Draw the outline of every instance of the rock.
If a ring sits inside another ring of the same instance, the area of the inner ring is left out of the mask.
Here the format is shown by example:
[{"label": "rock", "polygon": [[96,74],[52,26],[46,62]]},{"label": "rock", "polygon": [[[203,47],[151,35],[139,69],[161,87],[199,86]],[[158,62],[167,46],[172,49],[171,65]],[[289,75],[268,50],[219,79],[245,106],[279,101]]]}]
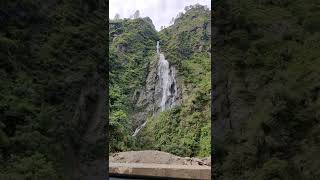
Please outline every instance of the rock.
[{"label": "rock", "polygon": [[150,70],[148,74],[145,87],[142,89],[136,92],[134,96],[136,96],[135,99],[136,99],[135,104],[135,114],[133,114],[134,129],[138,127],[143,124],[146,120],[148,116],[148,114],[153,114],[153,113],[155,109],[154,104],[155,106],[154,99],[154,91],[157,80],[156,78],[157,74],[157,58],[156,58],[150,63],[149,68]]},{"label": "rock", "polygon": [[[135,103],[135,114],[133,114],[134,129],[138,127],[144,123],[147,119],[148,117],[158,113],[160,109],[160,104],[162,97],[162,89],[159,83],[158,78],[158,65],[159,61],[158,59],[158,55],[154,57],[154,59],[150,62],[149,67],[149,72],[146,81],[145,87],[141,89],[136,91],[132,97]],[[179,82],[178,80],[176,84],[177,86],[177,94],[178,96],[176,104],[179,104],[179,100],[181,99],[181,91],[179,87]]]},{"label": "rock", "polygon": [[211,156],[207,157],[200,160],[205,164],[203,165],[211,166]]}]

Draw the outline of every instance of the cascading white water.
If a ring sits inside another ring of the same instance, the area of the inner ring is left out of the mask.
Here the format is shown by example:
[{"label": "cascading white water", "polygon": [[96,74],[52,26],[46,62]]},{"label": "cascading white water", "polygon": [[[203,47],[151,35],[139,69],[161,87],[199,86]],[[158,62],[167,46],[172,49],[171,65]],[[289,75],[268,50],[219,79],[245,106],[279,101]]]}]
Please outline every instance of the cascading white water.
[{"label": "cascading white water", "polygon": [[174,106],[176,101],[177,93],[177,89],[175,77],[176,75],[176,71],[173,65],[170,69],[169,64],[169,63],[165,58],[163,54],[159,52],[159,41],[157,41],[157,51],[159,55],[159,59],[158,72],[159,81],[162,92],[162,97],[160,105],[160,110],[163,111]]},{"label": "cascading white water", "polygon": [[147,121],[145,121],[142,125],[137,128],[132,136],[135,137],[142,128],[146,125]]},{"label": "cascading white water", "polygon": [[[160,109],[160,111],[163,111],[172,107],[176,105],[177,94],[177,90],[176,79],[175,80],[176,74],[176,70],[173,66],[171,67],[170,68],[169,63],[164,57],[163,53],[160,53],[160,48],[159,41],[157,41],[157,53],[159,56],[158,70],[159,84],[161,89],[162,95],[161,100],[159,105]],[[145,121],[142,125],[137,128],[132,136],[136,136],[141,129],[145,126],[147,121]]]},{"label": "cascading white water", "polygon": [[160,52],[160,48],[159,41],[157,41],[157,47],[156,45],[157,50],[157,54],[161,53]]},{"label": "cascading white water", "polygon": [[169,62],[167,61],[162,53],[160,53],[159,58],[158,75],[160,82],[160,86],[162,90],[162,96],[160,106],[161,111],[163,111],[167,109],[172,107],[175,103],[176,98],[177,94],[176,82],[175,77],[175,68],[173,67],[169,68]]},{"label": "cascading white water", "polygon": [[169,64],[167,60],[166,61],[163,54],[160,54],[159,65],[158,76],[160,79],[160,85],[162,89],[162,97],[160,105],[161,111],[165,110],[166,108],[166,104],[167,100],[171,93],[168,90],[168,88],[171,88],[167,86],[172,83],[170,81],[171,79],[169,75]]}]

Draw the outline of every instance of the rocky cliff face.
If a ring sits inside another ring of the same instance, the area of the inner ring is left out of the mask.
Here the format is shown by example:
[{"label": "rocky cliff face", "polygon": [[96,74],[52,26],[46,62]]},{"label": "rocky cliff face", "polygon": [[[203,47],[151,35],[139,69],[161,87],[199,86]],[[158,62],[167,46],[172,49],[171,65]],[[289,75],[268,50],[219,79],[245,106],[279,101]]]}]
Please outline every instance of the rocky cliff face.
[{"label": "rocky cliff face", "polygon": [[[135,112],[136,112],[133,116],[134,125],[133,128],[135,129],[144,123],[147,119],[147,118],[157,114],[161,109],[160,104],[161,104],[162,96],[162,89],[161,85],[159,81],[158,69],[159,61],[159,56],[154,56],[153,60],[150,62],[149,67],[149,72],[146,81],[145,85],[143,88],[136,91],[135,92],[133,96],[134,101],[135,105]],[[180,86],[177,82],[176,84],[177,90],[177,102],[175,103],[179,104],[182,97]]]}]

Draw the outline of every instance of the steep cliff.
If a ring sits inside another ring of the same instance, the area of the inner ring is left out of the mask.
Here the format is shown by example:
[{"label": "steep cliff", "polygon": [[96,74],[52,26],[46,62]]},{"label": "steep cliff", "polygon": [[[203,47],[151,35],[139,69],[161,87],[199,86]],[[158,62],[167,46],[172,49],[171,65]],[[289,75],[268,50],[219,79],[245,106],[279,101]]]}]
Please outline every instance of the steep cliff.
[{"label": "steep cliff", "polygon": [[210,153],[210,92],[211,89],[210,84],[210,39],[211,35],[210,20],[210,10],[203,6],[199,5],[186,7],[186,12],[179,15],[175,20],[174,24],[166,28],[159,32],[160,36],[160,40],[161,50],[171,67],[176,68],[176,83],[178,86],[178,105],[157,114],[158,116],[150,117],[145,127],[137,137],[137,146],[142,149],[155,149],[172,153],[177,155],[186,156],[208,156]]},{"label": "steep cliff", "polygon": [[176,106],[180,105],[181,97],[181,90],[180,85],[176,82],[177,76],[177,71],[175,67],[169,64],[164,55],[160,50],[160,45],[158,40],[157,43],[157,55],[150,64],[149,73],[147,78],[145,87],[141,91],[137,91],[139,96],[136,102],[135,107],[135,113],[132,120],[138,124],[133,135],[136,136],[139,132],[145,125],[150,118],[157,116],[161,112]]}]

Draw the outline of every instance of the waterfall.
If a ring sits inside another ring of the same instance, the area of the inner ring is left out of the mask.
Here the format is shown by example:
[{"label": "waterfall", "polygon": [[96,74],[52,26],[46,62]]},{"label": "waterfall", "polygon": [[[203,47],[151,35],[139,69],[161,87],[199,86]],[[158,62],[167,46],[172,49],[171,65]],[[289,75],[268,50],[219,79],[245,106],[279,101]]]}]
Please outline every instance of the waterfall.
[{"label": "waterfall", "polygon": [[[160,53],[160,48],[159,41],[157,41],[156,49],[159,57],[158,70],[159,83],[161,90],[162,94],[160,103],[159,105],[160,111],[163,111],[168,109],[176,105],[177,95],[177,91],[176,78],[175,80],[176,74],[176,70],[173,66],[169,67],[169,63],[165,58],[164,53]],[[146,125],[147,121],[145,121],[142,125],[137,128],[132,136],[136,136],[141,129]]]},{"label": "waterfall", "polygon": [[159,54],[159,59],[158,74],[160,86],[162,90],[162,96],[160,106],[160,110],[163,111],[175,105],[176,95],[177,97],[177,92],[175,76],[175,68],[173,67],[169,68],[169,62],[167,61],[162,53]]},{"label": "waterfall", "polygon": [[145,121],[142,125],[137,128],[132,136],[135,137],[142,128],[146,125],[147,121]]},{"label": "waterfall", "polygon": [[157,41],[157,47],[156,45],[157,50],[157,54],[159,54],[160,53],[159,48],[160,48],[159,41]]},{"label": "waterfall", "polygon": [[159,57],[158,73],[159,81],[162,92],[162,96],[160,106],[160,110],[163,111],[174,106],[176,101],[177,93],[176,78],[175,80],[176,74],[176,70],[173,66],[171,67],[170,68],[169,63],[165,58],[163,54],[159,52],[159,41],[157,41],[157,50]]}]

